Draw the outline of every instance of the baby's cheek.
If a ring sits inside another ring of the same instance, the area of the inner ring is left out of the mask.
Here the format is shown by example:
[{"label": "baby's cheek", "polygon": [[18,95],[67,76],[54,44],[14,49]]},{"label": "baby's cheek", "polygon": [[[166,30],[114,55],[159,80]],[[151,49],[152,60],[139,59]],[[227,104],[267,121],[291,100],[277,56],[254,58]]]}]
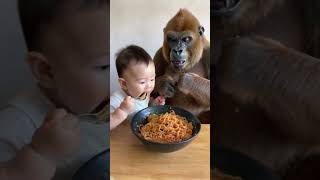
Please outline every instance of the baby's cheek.
[{"label": "baby's cheek", "polygon": [[153,91],[155,86],[155,83],[154,80],[151,86],[152,87],[152,91]]}]

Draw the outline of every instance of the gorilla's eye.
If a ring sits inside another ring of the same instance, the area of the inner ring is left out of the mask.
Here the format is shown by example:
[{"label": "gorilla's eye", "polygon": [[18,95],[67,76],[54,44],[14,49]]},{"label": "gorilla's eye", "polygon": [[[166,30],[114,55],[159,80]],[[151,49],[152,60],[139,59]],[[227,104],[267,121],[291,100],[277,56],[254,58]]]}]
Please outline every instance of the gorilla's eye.
[{"label": "gorilla's eye", "polygon": [[187,36],[182,39],[185,43],[190,43],[192,41],[192,37],[191,36]]},{"label": "gorilla's eye", "polygon": [[167,41],[170,42],[175,42],[176,40],[176,38],[171,36],[167,36]]}]

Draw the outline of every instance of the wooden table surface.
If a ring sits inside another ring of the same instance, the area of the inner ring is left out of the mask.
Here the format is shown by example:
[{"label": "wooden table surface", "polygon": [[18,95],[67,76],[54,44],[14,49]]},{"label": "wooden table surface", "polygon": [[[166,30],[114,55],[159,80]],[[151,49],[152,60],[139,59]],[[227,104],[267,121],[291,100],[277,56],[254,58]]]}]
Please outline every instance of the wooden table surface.
[{"label": "wooden table surface", "polygon": [[200,133],[196,139],[184,148],[175,152],[169,153],[161,153],[149,151],[145,148],[141,141],[133,134],[127,121],[126,121],[111,132],[110,139],[110,171],[112,180],[168,180],[172,179],[177,180],[184,180],[188,179],[197,180],[210,180],[210,125],[206,124],[202,124]]}]

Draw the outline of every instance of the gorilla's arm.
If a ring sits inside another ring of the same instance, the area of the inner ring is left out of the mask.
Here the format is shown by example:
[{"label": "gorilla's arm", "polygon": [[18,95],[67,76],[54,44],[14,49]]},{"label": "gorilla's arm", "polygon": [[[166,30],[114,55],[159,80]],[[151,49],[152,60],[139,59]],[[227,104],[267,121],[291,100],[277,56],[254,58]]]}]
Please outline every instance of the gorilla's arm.
[{"label": "gorilla's arm", "polygon": [[217,82],[218,88],[234,97],[237,101],[247,104],[255,104],[265,112],[271,118],[273,124],[277,125],[283,132],[303,143],[320,143],[320,133],[319,129],[320,125],[320,60],[285,47],[279,43],[270,40],[255,36],[237,38],[232,40],[224,46],[222,57],[217,65]]},{"label": "gorilla's arm", "polygon": [[185,94],[192,96],[198,103],[209,108],[210,108],[210,80],[207,79],[199,76],[199,75],[192,73],[185,73],[181,75],[179,80],[177,86],[178,89]]},{"label": "gorilla's arm", "polygon": [[210,108],[210,56],[210,46],[208,45],[203,51],[203,53],[200,61],[203,65],[205,72],[207,78],[202,77],[194,73],[187,73],[180,75],[179,81],[177,85],[178,89],[186,94],[190,95],[200,104],[209,108]]}]

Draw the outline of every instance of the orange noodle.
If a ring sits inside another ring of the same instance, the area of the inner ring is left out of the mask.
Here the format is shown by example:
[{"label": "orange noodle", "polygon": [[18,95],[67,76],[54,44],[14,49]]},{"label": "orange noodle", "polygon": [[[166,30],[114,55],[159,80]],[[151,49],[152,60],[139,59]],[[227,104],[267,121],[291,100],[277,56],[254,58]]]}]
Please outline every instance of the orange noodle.
[{"label": "orange noodle", "polygon": [[148,123],[141,127],[140,126],[140,131],[143,138],[149,141],[160,143],[168,143],[179,142],[186,139],[190,138],[192,135],[193,128],[192,123],[187,121],[186,118],[176,114],[175,113],[174,111],[170,111],[160,115],[152,114],[148,116]]}]

